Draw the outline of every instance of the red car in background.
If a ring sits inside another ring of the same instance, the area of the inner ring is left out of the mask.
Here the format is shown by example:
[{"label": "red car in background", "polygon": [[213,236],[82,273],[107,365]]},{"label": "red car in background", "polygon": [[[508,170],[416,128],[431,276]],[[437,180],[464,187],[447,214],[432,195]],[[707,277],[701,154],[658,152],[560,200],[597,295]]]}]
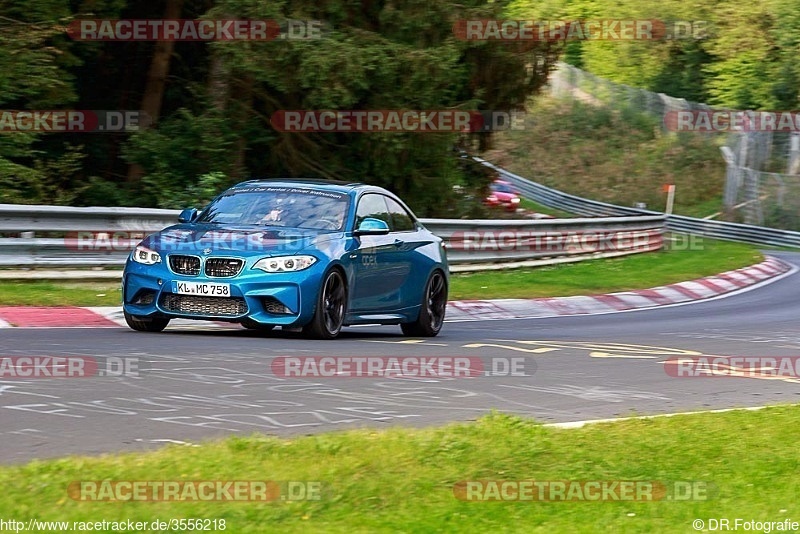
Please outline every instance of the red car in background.
[{"label": "red car in background", "polygon": [[519,206],[520,202],[519,192],[508,182],[501,180],[494,180],[489,186],[490,193],[484,200],[484,204],[490,207],[502,207],[511,212],[515,212]]}]

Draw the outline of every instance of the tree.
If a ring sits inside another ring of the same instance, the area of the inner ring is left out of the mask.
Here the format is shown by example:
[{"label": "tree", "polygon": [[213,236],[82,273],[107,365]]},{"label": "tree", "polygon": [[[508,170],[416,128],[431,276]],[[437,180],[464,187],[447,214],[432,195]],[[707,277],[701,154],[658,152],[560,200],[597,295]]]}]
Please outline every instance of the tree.
[{"label": "tree", "polygon": [[[0,4],[0,72],[0,106],[9,114],[13,110],[51,109],[76,100],[68,68],[74,61],[61,34],[71,13],[58,1],[37,2],[33,5],[22,0],[3,0]],[[43,199],[53,202],[67,202],[72,199],[64,187],[62,170],[74,171],[75,158],[80,159],[75,147],[60,145],[49,156],[47,161],[41,161],[42,153],[36,146],[42,134],[16,131],[0,133],[0,202],[27,202]]]},{"label": "tree", "polygon": [[[146,122],[140,126],[145,129],[149,127],[151,123],[157,122],[160,117],[166,83],[175,42],[168,40],[156,42],[150,66],[147,73],[146,84],[140,108]],[[164,18],[168,20],[173,19],[179,19],[183,4],[183,0],[167,0],[164,12]],[[145,170],[139,165],[135,163],[130,166],[128,174],[128,182],[134,182],[140,180]]]}]

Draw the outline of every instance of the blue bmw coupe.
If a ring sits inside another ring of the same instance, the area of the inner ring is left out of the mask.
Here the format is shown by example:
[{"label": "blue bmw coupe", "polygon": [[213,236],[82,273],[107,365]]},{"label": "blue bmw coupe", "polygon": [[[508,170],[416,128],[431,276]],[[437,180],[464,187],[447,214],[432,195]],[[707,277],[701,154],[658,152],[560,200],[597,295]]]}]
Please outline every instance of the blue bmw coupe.
[{"label": "blue bmw coupe", "polygon": [[361,324],[399,324],[406,335],[436,336],[444,321],[449,279],[447,262],[442,240],[428,231],[399,198],[381,187],[316,180],[249,180],[224,191],[200,212],[191,208],[181,212],[178,224],[146,237],[131,253],[123,273],[123,305],[126,322],[134,331],[161,332],[173,317],[237,322],[250,329],[267,330],[280,326],[291,329],[301,328],[306,336],[324,339],[336,338],[343,326]]}]

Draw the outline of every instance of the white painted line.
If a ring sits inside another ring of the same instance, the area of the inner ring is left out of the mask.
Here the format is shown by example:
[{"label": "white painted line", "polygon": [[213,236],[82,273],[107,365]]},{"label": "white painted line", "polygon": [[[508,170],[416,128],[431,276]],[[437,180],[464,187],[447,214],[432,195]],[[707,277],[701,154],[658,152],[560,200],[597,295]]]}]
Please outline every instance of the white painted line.
[{"label": "white painted line", "polygon": [[639,416],[589,420],[578,421],[559,423],[549,423],[541,425],[545,427],[564,429],[575,429],[594,424],[609,423],[637,420],[646,420],[658,418],[664,418],[687,415],[713,414],[737,411],[757,411],[772,407],[795,406],[800,406],[800,404],[784,404],[780,405],[767,405],[751,407],[731,408],[699,411],[671,413]]},{"label": "white painted line", "polygon": [[135,441],[140,442],[166,443],[188,446],[193,447],[199,447],[199,445],[188,442],[178,440],[170,439],[149,439],[147,440],[139,438],[136,438]]}]

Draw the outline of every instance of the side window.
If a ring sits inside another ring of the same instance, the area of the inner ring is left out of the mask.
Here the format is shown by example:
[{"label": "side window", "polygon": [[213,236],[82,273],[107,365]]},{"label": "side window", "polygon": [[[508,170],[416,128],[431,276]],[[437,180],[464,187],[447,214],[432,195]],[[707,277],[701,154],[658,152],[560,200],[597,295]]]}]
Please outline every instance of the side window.
[{"label": "side window", "polygon": [[365,194],[359,201],[356,215],[355,228],[357,228],[365,218],[377,218],[387,223],[391,229],[392,224],[383,195],[375,194]]},{"label": "side window", "polygon": [[391,231],[399,232],[415,230],[416,226],[414,220],[407,210],[392,198],[386,197],[386,201],[392,221],[390,224]]}]

